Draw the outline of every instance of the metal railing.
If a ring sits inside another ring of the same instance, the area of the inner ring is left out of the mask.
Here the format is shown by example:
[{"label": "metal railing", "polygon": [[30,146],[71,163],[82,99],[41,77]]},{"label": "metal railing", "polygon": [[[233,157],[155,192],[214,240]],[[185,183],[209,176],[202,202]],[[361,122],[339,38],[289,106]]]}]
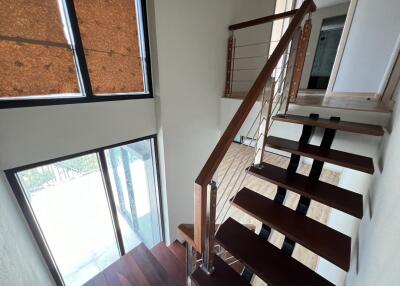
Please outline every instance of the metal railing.
[{"label": "metal railing", "polygon": [[[274,122],[272,116],[280,112],[286,113],[290,98],[296,84],[293,79],[297,79],[302,70],[299,65],[303,60],[305,41],[301,28],[304,17],[315,10],[315,5],[312,0],[306,0],[299,9],[230,26],[231,30],[240,29],[266,22],[280,19],[283,17],[294,16],[272,53],[268,51],[269,57],[260,61],[263,66],[255,79],[242,79],[253,81],[241,104],[195,181],[195,222],[192,237],[188,242],[187,263],[191,263],[187,268],[187,276],[191,274],[195,265],[199,265],[205,273],[212,276],[213,268],[213,260],[215,253],[215,235],[229,214],[231,204],[229,202],[238,192],[242,188],[247,176],[246,168],[262,162],[266,137]],[[215,178],[217,169],[225,156],[233,140],[246,121],[248,127],[243,136],[241,152],[253,152],[252,156],[244,156],[240,158],[239,151],[234,155],[227,167],[220,175],[220,181]],[[234,35],[232,35],[228,43],[227,80],[226,88],[232,92],[232,81],[234,73],[240,71],[235,62],[235,49],[245,46],[268,45],[270,41],[236,45]],[[311,23],[307,20],[305,29],[311,29]],[[255,114],[250,112],[259,107],[259,111]],[[253,67],[241,67],[241,69],[249,69],[253,71]],[[198,261],[196,252],[202,257]]]}]

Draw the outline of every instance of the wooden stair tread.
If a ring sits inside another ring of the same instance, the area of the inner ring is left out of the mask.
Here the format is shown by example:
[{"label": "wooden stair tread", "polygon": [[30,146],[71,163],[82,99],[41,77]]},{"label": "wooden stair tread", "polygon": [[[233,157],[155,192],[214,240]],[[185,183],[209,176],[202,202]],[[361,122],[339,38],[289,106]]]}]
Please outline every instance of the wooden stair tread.
[{"label": "wooden stair tread", "polygon": [[140,244],[132,250],[113,263],[93,278],[84,284],[86,286],[130,286],[147,285],[151,286],[166,285],[171,286],[182,285],[175,282],[175,277],[169,275],[162,266],[144,244]]},{"label": "wooden stair tread", "polygon": [[194,225],[192,224],[180,224],[177,229],[178,235],[184,239],[188,244],[195,248],[194,235]]},{"label": "wooden stair tread", "polygon": [[238,273],[221,259],[217,256],[214,257],[214,272],[209,276],[202,270],[198,267],[190,277],[195,281],[196,285],[203,286],[227,286],[225,285],[234,286],[249,286],[250,284],[245,281]]},{"label": "wooden stair tread", "polygon": [[300,244],[309,249],[318,255],[323,257],[334,264],[346,271],[350,270],[351,238],[314,220],[263,196],[246,188],[244,188],[238,192],[232,203],[237,207],[265,224],[278,231],[292,240]]},{"label": "wooden stair tread", "polygon": [[147,248],[143,243],[130,252],[131,255],[137,265],[143,274],[150,285],[177,285],[176,280],[175,282],[175,277],[171,276],[166,272],[162,266]]},{"label": "wooden stair tread", "polygon": [[181,263],[183,263],[183,265],[186,265],[186,251],[185,246],[180,243],[180,242],[176,240],[168,247],[170,250]]},{"label": "wooden stair tread", "polygon": [[[178,234],[190,245],[195,248],[194,239],[194,224],[180,224],[177,229]],[[255,225],[249,224],[245,224],[245,226],[249,229],[253,231],[255,231],[256,227]],[[218,228],[219,225],[217,223],[215,227]]]},{"label": "wooden stair tread", "polygon": [[322,286],[328,285],[332,286],[334,285],[299,262],[292,258],[283,254],[280,250],[243,226],[231,218],[228,218],[220,228],[216,236],[217,240],[222,244],[224,248],[254,271],[255,274],[263,280],[270,286],[291,286],[295,285]]},{"label": "wooden stair tread", "polygon": [[90,280],[83,284],[83,286],[109,286],[107,279],[103,272],[101,272],[94,277],[90,279]]},{"label": "wooden stair tread", "polygon": [[367,157],[336,150],[332,149],[324,149],[314,145],[306,144],[300,144],[299,142],[286,139],[280,138],[273,136],[268,136],[266,141],[266,145],[272,148],[298,155],[303,156],[309,157],[313,159],[330,163],[367,173],[372,174],[374,173],[374,167],[372,158]]},{"label": "wooden stair tread", "polygon": [[247,169],[247,172],[257,177],[309,198],[316,201],[344,212],[361,219],[363,215],[363,200],[362,195],[321,181],[312,179],[306,176],[296,173],[290,173],[279,167],[264,162],[257,166],[253,166]]},{"label": "wooden stair tread", "polygon": [[306,125],[319,127],[324,128],[334,129],[342,131],[375,136],[384,136],[384,131],[382,127],[378,125],[360,123],[345,121],[335,121],[327,119],[321,118],[316,119],[304,116],[295,115],[289,114],[280,114],[272,117],[274,120],[279,121]]},{"label": "wooden stair tread", "polygon": [[164,243],[162,241],[150,250],[154,256],[167,272],[170,276],[175,277],[175,279],[178,283],[178,285],[186,285],[185,263],[184,265],[178,259]]}]

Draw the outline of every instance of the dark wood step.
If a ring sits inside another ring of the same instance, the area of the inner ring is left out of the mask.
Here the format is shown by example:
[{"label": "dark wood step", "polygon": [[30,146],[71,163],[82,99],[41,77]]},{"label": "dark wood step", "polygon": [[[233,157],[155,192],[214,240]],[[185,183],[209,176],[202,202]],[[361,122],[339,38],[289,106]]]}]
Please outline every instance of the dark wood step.
[{"label": "dark wood step", "polygon": [[178,285],[174,277],[168,274],[157,260],[147,248],[144,244],[137,247],[130,252],[131,256],[146,279],[150,285]]},{"label": "dark wood step", "polygon": [[247,172],[257,177],[309,198],[316,201],[344,212],[361,219],[363,215],[363,200],[362,195],[318,180],[312,179],[303,175],[295,173],[289,173],[284,169],[263,162],[258,166],[253,166],[247,169]]},{"label": "dark wood step", "polygon": [[360,123],[344,121],[335,121],[327,119],[321,118],[315,119],[308,117],[296,115],[287,114],[283,115],[284,114],[272,116],[274,120],[279,121],[298,124],[313,126],[324,128],[334,129],[342,131],[375,136],[384,136],[384,131],[382,127],[378,125],[375,125]]},{"label": "dark wood step", "polygon": [[245,266],[238,260],[234,257],[232,256],[229,258],[224,260],[230,267],[234,269],[237,273],[241,274],[244,269]]},{"label": "dark wood step", "polygon": [[300,244],[309,249],[318,255],[323,257],[334,264],[346,271],[350,270],[351,238],[314,220],[263,196],[246,188],[242,188],[238,193],[232,202],[235,206],[272,228],[278,231],[292,240]]},{"label": "dark wood step", "polygon": [[102,271],[101,273],[100,273],[88,281],[84,284],[82,285],[85,286],[109,286],[109,284],[106,277]]},{"label": "dark wood step", "polygon": [[165,285],[172,286],[181,285],[176,282],[175,277],[169,275],[167,272],[147,248],[144,244],[141,244],[123,256],[85,284],[85,286],[127,286],[150,285],[150,286]]},{"label": "dark wood step", "polygon": [[167,272],[171,277],[175,277],[175,279],[178,283],[178,285],[186,285],[185,263],[184,265],[178,259],[169,249],[165,244],[166,243],[161,242],[151,249],[151,251],[154,256]]},{"label": "dark wood step", "polygon": [[203,286],[249,286],[250,284],[245,281],[235,270],[225,263],[222,259],[215,255],[214,262],[214,272],[209,276],[202,270],[200,268],[196,269],[194,273],[191,276],[194,281],[195,281],[196,285]]},{"label": "dark wood step", "polygon": [[300,144],[299,142],[272,136],[268,136],[265,144],[269,147],[294,154],[309,157],[317,160],[334,164],[348,168],[371,174],[375,173],[374,172],[374,167],[372,158],[367,157],[331,149],[324,149],[314,145],[306,144]]},{"label": "dark wood step", "polygon": [[194,235],[194,225],[192,224],[180,224],[177,229],[177,232],[179,236],[183,239],[190,245],[195,248]]},{"label": "dark wood step", "polygon": [[216,236],[217,240],[222,244],[224,248],[254,271],[255,274],[263,280],[270,286],[292,286],[296,285],[319,286],[334,285],[296,260],[283,254],[280,250],[243,226],[231,218],[228,218],[220,228]]},{"label": "dark wood step", "polygon": [[[177,229],[177,231],[178,235],[184,239],[188,244],[195,248],[194,239],[194,224],[180,224]],[[256,227],[255,225],[249,224],[244,225],[249,229],[253,231],[255,231]],[[218,228],[219,226],[217,223],[215,227]]]},{"label": "dark wood step", "polygon": [[176,240],[168,247],[170,250],[177,258],[183,265],[186,265],[186,251],[185,246],[178,241]]}]

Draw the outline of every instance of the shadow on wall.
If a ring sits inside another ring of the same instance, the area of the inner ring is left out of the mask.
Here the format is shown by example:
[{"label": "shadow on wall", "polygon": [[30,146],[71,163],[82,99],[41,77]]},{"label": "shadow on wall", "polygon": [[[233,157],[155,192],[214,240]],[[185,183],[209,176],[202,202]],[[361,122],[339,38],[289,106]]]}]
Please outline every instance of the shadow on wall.
[{"label": "shadow on wall", "polygon": [[369,195],[371,199],[370,216],[364,216],[359,228],[359,264],[354,259],[347,277],[346,285],[356,286],[389,285],[397,285],[400,278],[400,262],[397,258],[398,250],[398,239],[400,236],[400,228],[395,226],[394,222],[400,221],[400,210],[397,203],[400,199],[400,189],[398,184],[398,180],[400,167],[400,150],[398,147],[400,143],[400,105],[397,101],[393,114],[390,128],[390,134],[386,134],[381,143],[380,148],[380,155],[379,162],[380,170],[377,170],[372,182]]}]

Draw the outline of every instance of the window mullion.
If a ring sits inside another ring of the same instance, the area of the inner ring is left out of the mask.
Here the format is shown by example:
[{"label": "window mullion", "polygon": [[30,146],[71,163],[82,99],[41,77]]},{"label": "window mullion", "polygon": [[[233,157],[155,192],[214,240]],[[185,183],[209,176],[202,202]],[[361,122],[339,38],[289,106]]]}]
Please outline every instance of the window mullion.
[{"label": "window mullion", "polygon": [[65,14],[68,23],[69,29],[72,39],[72,43],[74,54],[74,56],[78,70],[78,76],[81,84],[81,88],[83,93],[85,97],[93,97],[93,93],[88,69],[84,50],[79,27],[78,21],[74,4],[74,0],[64,0]]},{"label": "window mullion", "polygon": [[114,227],[115,234],[117,241],[120,253],[121,256],[125,254],[125,249],[124,245],[120,226],[118,218],[117,210],[112,190],[110,175],[108,170],[107,163],[104,150],[100,150],[98,153],[100,163],[101,171],[104,182],[105,187],[109,206]]}]

